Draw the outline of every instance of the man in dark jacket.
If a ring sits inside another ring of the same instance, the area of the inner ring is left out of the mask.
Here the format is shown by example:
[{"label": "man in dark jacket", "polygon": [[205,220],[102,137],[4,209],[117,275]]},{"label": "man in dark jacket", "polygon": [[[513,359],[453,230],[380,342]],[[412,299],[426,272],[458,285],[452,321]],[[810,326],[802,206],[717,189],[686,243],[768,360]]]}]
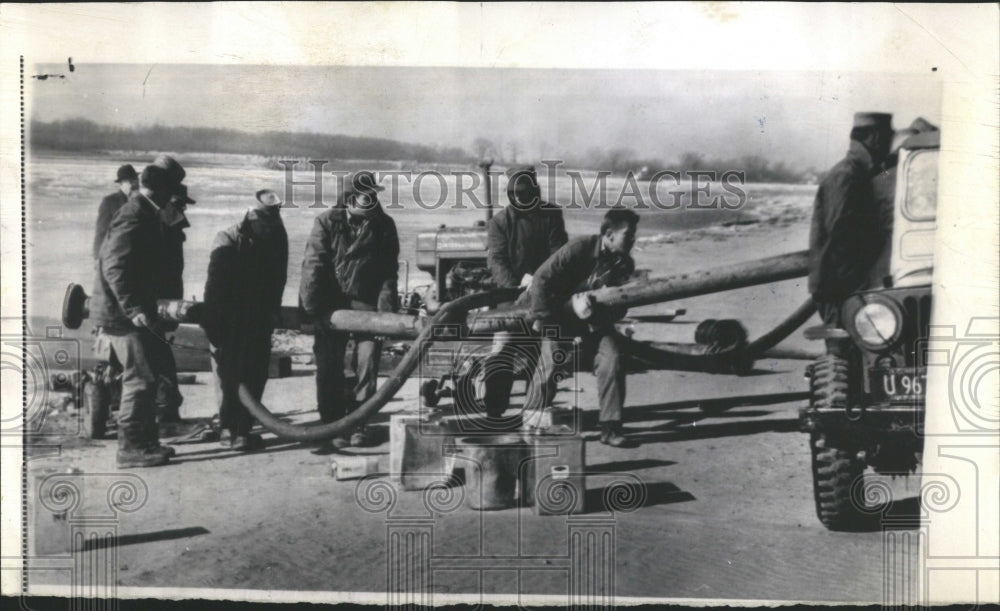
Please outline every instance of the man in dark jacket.
[{"label": "man in dark jacket", "polygon": [[[568,241],[562,211],[558,206],[542,201],[534,166],[509,169],[507,189],[508,205],[491,219],[488,225],[488,265],[495,284],[499,287],[527,287],[531,285],[532,276],[540,265]],[[508,406],[513,381],[511,333],[498,331],[495,335],[491,353],[484,363],[485,393],[484,400],[487,416],[492,421],[499,420]]]},{"label": "man in dark jacket", "polygon": [[[185,214],[188,205],[196,203],[188,194],[187,187],[182,182],[187,173],[172,156],[160,155],[152,164],[165,170],[171,195],[168,201],[157,213],[160,223],[164,252],[160,260],[161,267],[158,299],[184,300],[183,274],[184,266],[183,248],[186,237],[184,231],[190,224]],[[162,353],[163,361],[160,365],[161,377],[157,390],[156,401],[158,420],[172,433],[181,434],[185,432],[182,426],[179,409],[183,401],[177,380],[177,365],[171,349]],[[164,330],[168,332],[176,330],[176,324],[164,325]]]},{"label": "man in dark jacket", "polygon": [[567,238],[562,211],[558,206],[541,200],[541,195],[534,166],[526,166],[509,170],[507,188],[508,205],[494,216],[488,224],[488,263],[494,283],[499,287],[527,286],[528,279],[547,258],[567,242]]},{"label": "man in dark jacket", "polygon": [[138,188],[138,176],[132,164],[126,164],[119,167],[115,181],[119,188],[115,192],[104,197],[99,207],[92,252],[95,260],[99,257],[101,246],[107,233],[114,215],[128,200],[130,194]]},{"label": "man in dark jacket", "polygon": [[[332,422],[341,418],[348,412],[344,397],[344,358],[348,337],[330,330],[330,315],[339,308],[367,311],[395,312],[398,302],[397,290],[399,243],[395,223],[378,202],[377,193],[385,189],[376,184],[373,172],[359,171],[345,181],[344,206],[334,207],[318,216],[306,245],[302,268],[300,300],[305,315],[317,325],[314,344],[317,373],[317,403],[322,422]],[[352,409],[373,395],[376,388],[381,343],[372,337],[355,337],[357,348],[357,381]],[[363,426],[348,440],[339,436],[322,448],[321,452],[340,449],[349,445],[364,445],[368,442]]]},{"label": "man in dark jacket", "polygon": [[163,246],[157,212],[169,199],[171,193],[166,173],[160,168],[148,165],[140,177],[140,190],[131,194],[128,201],[114,216],[100,251],[95,287],[91,301],[91,317],[99,329],[99,342],[107,346],[109,361],[122,370],[122,389],[118,420],[118,442],[117,465],[123,468],[165,465],[173,449],[159,445],[155,415],[154,400],[163,350],[170,350],[164,339],[156,305],[159,289],[159,275]]},{"label": "man in dark jacket", "polygon": [[230,448],[242,451],[252,451],[263,446],[260,437],[250,432],[255,420],[238,399],[239,384],[244,384],[259,401],[267,381],[273,329],[280,319],[281,301],[287,275],[288,239],[280,214],[281,201],[273,191],[261,190],[256,193],[257,205],[249,211],[241,222],[217,234],[212,246],[204,295],[204,310],[202,325],[211,344],[213,372],[215,376],[221,426],[230,432]]},{"label": "man in dark jacket", "polygon": [[884,236],[879,229],[880,223],[872,182],[888,155],[892,139],[891,115],[883,113],[855,113],[848,154],[830,170],[820,183],[815,199],[810,236],[810,269],[808,285],[822,319],[827,325],[840,325],[839,305],[850,293],[863,287],[878,256]]},{"label": "man in dark jacket", "polygon": [[[626,375],[626,356],[613,323],[625,315],[624,311],[601,308],[590,299],[573,297],[578,292],[625,284],[634,272],[634,262],[629,254],[635,242],[638,214],[626,209],[611,209],[605,215],[599,235],[576,238],[570,241],[549,258],[536,272],[526,299],[518,299],[530,303],[533,330],[537,333],[550,325],[559,325],[562,337],[581,337],[584,360],[593,360],[597,381],[600,409],[601,443],[617,447],[628,444],[622,432],[622,423]],[[555,364],[552,339],[546,338],[542,342],[541,357],[533,375],[531,392],[525,406],[526,412],[541,409]],[[571,297],[573,314],[565,313],[564,308]]]}]

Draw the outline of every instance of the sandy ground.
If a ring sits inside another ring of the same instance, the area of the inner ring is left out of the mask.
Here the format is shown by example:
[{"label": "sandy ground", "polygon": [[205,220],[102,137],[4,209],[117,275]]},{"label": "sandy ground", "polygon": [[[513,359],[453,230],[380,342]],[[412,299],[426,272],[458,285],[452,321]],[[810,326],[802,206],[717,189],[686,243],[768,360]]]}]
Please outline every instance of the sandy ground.
[{"label": "sandy ground", "polygon": [[[797,428],[797,408],[804,403],[803,361],[764,360],[746,377],[665,371],[641,372],[628,377],[626,432],[642,446],[616,450],[591,441],[586,446],[589,512],[572,518],[535,516],[529,508],[483,513],[466,508],[456,488],[449,512],[428,513],[422,492],[397,491],[390,512],[364,508],[356,481],[336,481],[331,474],[332,457],[312,455],[309,448],[264,434],[267,450],[244,456],[215,443],[177,444],[178,455],[168,467],[133,471],[149,488],[146,503],[135,513],[119,514],[118,582],[121,586],[274,590],[386,592],[390,562],[390,534],[408,517],[432,530],[433,593],[443,594],[511,593],[565,595],[569,587],[568,532],[586,521],[611,533],[614,596],[881,602],[885,572],[884,533],[830,533],[821,526],[814,513],[808,440]],[[666,307],[687,307],[688,315],[670,324],[638,324],[635,332],[640,339],[690,339],[697,320],[721,316],[741,318],[753,338],[779,321],[805,297],[804,279],[634,310],[631,314],[654,313]],[[760,229],[731,240],[646,244],[635,254],[640,267],[651,267],[660,275],[804,249],[806,226],[800,223],[790,230]],[[65,439],[55,456],[39,456],[30,462],[32,470],[76,468],[87,474],[114,473],[114,440],[77,442]],[[263,400],[275,411],[299,422],[315,421],[313,385],[309,367],[297,366],[293,377],[270,381]],[[619,472],[641,480],[645,499],[628,511],[609,511],[600,498]],[[556,403],[576,404],[589,415],[597,411],[594,376],[583,373],[563,384]],[[210,417],[215,407],[206,374],[198,374],[196,384],[184,386],[184,417]],[[412,378],[372,423],[384,441],[390,412],[416,408],[418,381]],[[912,478],[889,481],[897,500],[915,496],[919,483]],[[725,399],[730,409],[709,415],[697,407],[706,399]],[[347,452],[377,455],[383,470],[388,466],[388,442],[376,447]],[[66,574],[38,572],[35,583],[66,582]],[[784,346],[813,347],[796,332]],[[755,402],[753,395],[784,395]]]}]

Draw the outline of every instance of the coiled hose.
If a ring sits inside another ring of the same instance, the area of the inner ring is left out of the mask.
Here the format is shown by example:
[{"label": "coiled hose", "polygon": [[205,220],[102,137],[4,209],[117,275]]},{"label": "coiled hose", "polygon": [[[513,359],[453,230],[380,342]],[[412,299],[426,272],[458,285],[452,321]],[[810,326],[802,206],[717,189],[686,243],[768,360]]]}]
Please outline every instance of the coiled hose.
[{"label": "coiled hose", "polygon": [[458,298],[443,305],[430,322],[423,328],[411,347],[385,381],[369,399],[349,414],[334,422],[308,426],[288,423],[276,417],[267,407],[257,400],[244,384],[240,384],[238,391],[239,399],[246,409],[268,430],[281,438],[296,441],[320,441],[351,432],[364,423],[387,404],[417,367],[429,341],[440,325],[464,322],[469,311],[483,307],[492,306],[515,299],[521,290],[517,288],[505,288]]}]

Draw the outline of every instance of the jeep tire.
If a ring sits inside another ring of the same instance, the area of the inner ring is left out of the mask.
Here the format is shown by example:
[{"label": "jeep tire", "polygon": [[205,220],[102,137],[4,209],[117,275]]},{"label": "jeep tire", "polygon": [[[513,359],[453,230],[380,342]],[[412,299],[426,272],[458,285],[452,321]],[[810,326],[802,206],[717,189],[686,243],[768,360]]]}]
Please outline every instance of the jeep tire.
[{"label": "jeep tire", "polygon": [[[865,515],[852,499],[852,487],[862,485],[858,480],[863,477],[865,463],[857,458],[858,446],[846,435],[833,432],[812,432],[810,441],[815,504],[817,515],[822,524],[832,531],[856,530],[862,527]],[[813,407],[825,410],[847,410],[849,393],[849,363],[841,357],[829,354],[817,359],[813,366],[810,392]]]}]

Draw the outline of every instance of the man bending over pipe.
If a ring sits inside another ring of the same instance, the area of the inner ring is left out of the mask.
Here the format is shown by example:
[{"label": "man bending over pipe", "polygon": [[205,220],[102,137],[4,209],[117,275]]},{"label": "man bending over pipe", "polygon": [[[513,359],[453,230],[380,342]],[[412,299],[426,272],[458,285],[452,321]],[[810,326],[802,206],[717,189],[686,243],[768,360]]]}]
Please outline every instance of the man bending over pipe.
[{"label": "man bending over pipe", "polygon": [[[620,286],[628,281],[634,270],[634,262],[630,255],[635,239],[639,217],[635,212],[625,209],[612,209],[606,213],[598,235],[573,239],[547,259],[536,272],[528,292],[534,331],[540,333],[545,326],[559,325],[562,337],[581,336],[584,361],[593,360],[598,389],[600,409],[601,443],[617,447],[627,446],[628,442],[621,431],[626,384],[626,355],[613,323],[625,315],[624,309],[602,307],[589,296],[574,296],[579,292],[610,286]],[[534,373],[526,410],[542,409],[554,367],[553,340],[545,337],[542,342],[541,357]],[[562,306],[572,297],[573,315],[562,313]]]}]

